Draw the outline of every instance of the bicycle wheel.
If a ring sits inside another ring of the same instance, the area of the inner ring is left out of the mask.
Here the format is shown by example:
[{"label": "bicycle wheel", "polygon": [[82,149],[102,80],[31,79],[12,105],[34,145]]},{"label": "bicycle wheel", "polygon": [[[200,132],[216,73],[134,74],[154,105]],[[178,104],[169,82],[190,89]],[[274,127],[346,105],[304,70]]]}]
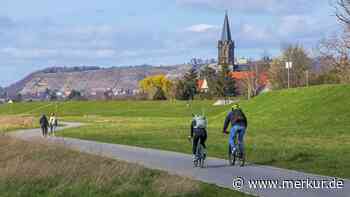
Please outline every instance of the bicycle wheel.
[{"label": "bicycle wheel", "polygon": [[244,153],[243,152],[240,158],[240,166],[243,167],[244,167],[246,158]]},{"label": "bicycle wheel", "polygon": [[194,160],[196,161],[193,161],[193,165],[194,167],[198,167],[198,160]]},{"label": "bicycle wheel", "polygon": [[228,152],[228,160],[230,165],[234,166],[236,161],[236,154],[234,153],[232,153],[232,149],[231,145],[229,145]]},{"label": "bicycle wheel", "polygon": [[203,168],[204,168],[205,159],[204,148],[201,144],[200,147],[200,167]]},{"label": "bicycle wheel", "polygon": [[196,153],[196,158],[194,162],[194,167],[200,167],[201,163],[202,155],[202,151],[201,142],[200,142],[201,140],[199,139],[197,144]]},{"label": "bicycle wheel", "polygon": [[206,160],[202,159],[200,161],[200,167],[203,168],[205,167],[205,161]]}]

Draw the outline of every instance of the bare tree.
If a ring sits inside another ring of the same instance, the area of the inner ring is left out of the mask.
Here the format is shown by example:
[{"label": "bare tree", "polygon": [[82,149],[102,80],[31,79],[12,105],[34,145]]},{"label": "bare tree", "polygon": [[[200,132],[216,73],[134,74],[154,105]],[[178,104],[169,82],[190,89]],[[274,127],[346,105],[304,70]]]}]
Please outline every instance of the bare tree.
[{"label": "bare tree", "polygon": [[335,7],[336,9],[336,15],[339,20],[340,21],[348,26],[350,26],[350,0],[337,0]]},{"label": "bare tree", "polygon": [[343,35],[339,36],[334,36],[328,39],[322,41],[320,45],[320,49],[319,49],[322,57],[326,58],[328,61],[328,70],[334,71],[334,72],[340,83],[350,83],[350,56],[349,45],[347,37],[343,37],[345,36]]},{"label": "bare tree", "polygon": [[284,62],[280,59],[282,58],[276,58],[271,62],[270,67],[268,72],[269,74],[269,79],[274,90],[275,89],[279,89],[286,88],[287,86],[287,77],[286,72],[284,66]]},{"label": "bare tree", "polygon": [[350,49],[350,0],[337,0],[335,7],[336,9],[336,13],[335,13],[339,21],[345,25],[344,28],[344,32],[342,36],[341,35],[341,40],[343,40],[342,47],[349,49]]},{"label": "bare tree", "polygon": [[333,35],[321,41],[319,47],[320,57],[324,65],[321,64],[322,68],[320,76],[326,79],[323,83],[328,83],[330,78],[332,82],[341,83],[350,83],[350,0],[336,0],[334,6],[336,9],[335,13],[337,18],[343,25],[343,32],[338,34]]},{"label": "bare tree", "polygon": [[286,65],[286,62],[292,62],[293,66],[290,70],[290,87],[299,87],[307,85],[306,75],[305,75],[308,70],[310,70],[312,62],[311,58],[308,55],[306,51],[302,46],[298,45],[289,44],[284,48],[280,57],[276,58],[271,62],[269,70],[270,80],[274,88],[279,89],[288,87],[287,72],[285,65]]},{"label": "bare tree", "polygon": [[241,81],[243,87],[247,94],[247,98],[249,99],[257,95],[258,93],[259,85],[259,81],[260,71],[259,67],[257,63],[253,63],[249,68],[249,71],[244,73],[244,75],[245,75]]}]

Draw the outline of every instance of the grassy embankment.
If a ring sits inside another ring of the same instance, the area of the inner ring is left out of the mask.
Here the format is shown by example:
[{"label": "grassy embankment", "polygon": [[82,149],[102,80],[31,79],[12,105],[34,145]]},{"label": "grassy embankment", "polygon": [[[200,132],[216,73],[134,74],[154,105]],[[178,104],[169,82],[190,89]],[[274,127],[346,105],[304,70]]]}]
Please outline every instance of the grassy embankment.
[{"label": "grassy embankment", "polygon": [[[326,175],[350,178],[350,100],[350,86],[339,86],[320,86],[308,88],[303,88],[272,92],[257,97],[249,101],[243,101],[242,106],[249,119],[249,128],[246,138],[247,157],[250,162],[281,167]],[[70,102],[51,105],[38,111],[34,111],[29,114],[38,115],[43,112],[56,111],[67,120],[85,121],[91,123],[85,127],[63,131],[61,135],[71,137],[108,142],[163,149],[189,153],[191,145],[186,141],[191,117],[191,109],[187,107],[186,102],[144,102],[121,101],[117,102]],[[195,101],[192,107],[194,112],[199,112],[204,109],[209,119],[209,135],[208,144],[210,156],[226,157],[227,138],[221,134],[223,119],[229,109],[228,107],[214,107],[210,101]],[[33,104],[16,104],[11,113],[22,113],[27,110],[33,109]],[[8,107],[0,106],[0,114],[9,111]],[[48,105],[42,102],[34,105]]]},{"label": "grassy embankment", "polygon": [[138,165],[86,154],[76,152],[68,150],[63,147],[48,146],[44,144],[36,144],[19,141],[6,137],[0,135],[0,189],[1,197],[64,197],[68,196],[101,197],[131,197],[144,196],[142,197],[173,196],[228,196],[239,197],[248,196],[243,194],[211,185],[193,181],[187,178],[172,175],[159,171],[146,169]]}]

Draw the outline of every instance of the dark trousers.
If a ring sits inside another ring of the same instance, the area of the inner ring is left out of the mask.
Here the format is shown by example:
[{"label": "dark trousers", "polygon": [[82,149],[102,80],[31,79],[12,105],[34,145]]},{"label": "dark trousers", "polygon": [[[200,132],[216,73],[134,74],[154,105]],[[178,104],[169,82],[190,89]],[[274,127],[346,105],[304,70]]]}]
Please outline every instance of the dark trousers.
[{"label": "dark trousers", "polygon": [[208,137],[204,134],[200,134],[202,135],[194,135],[193,142],[193,147],[192,151],[194,156],[196,153],[198,142],[200,139],[200,144],[204,147],[202,148],[206,148],[205,142],[207,138]]},{"label": "dark trousers", "polygon": [[47,136],[48,132],[48,126],[43,125],[41,126],[42,134],[43,136]]},{"label": "dark trousers", "polygon": [[51,124],[49,125],[50,131],[50,133],[53,133],[55,131],[56,127],[56,125]]}]

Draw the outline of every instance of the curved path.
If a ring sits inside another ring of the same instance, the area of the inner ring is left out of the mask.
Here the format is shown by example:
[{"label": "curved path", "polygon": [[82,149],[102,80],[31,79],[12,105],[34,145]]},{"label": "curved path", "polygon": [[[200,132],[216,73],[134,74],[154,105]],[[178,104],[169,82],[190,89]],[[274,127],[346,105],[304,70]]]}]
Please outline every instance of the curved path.
[{"label": "curved path", "polygon": [[[317,189],[309,187],[314,185],[307,185],[306,179],[310,183],[315,180],[331,180],[334,178],[305,173],[268,166],[250,165],[242,168],[228,166],[226,160],[214,158],[209,158],[207,162],[208,167],[203,169],[195,168],[192,167],[192,156],[185,154],[167,151],[134,147],[130,146],[104,143],[99,142],[82,140],[69,138],[54,137],[44,138],[50,143],[59,144],[75,150],[88,153],[140,164],[148,168],[162,170],[169,172],[169,173],[189,177],[193,179],[208,183],[215,184],[222,187],[233,189],[232,184],[234,178],[241,177],[244,182],[242,188],[236,190],[257,196],[276,197],[286,196],[293,197],[350,197],[350,180],[342,180],[339,184],[343,183],[345,188],[339,189]],[[11,136],[28,141],[32,141],[41,138],[40,133],[40,129],[29,129],[10,133]],[[279,182],[277,189],[256,189],[253,185],[249,185],[248,181],[261,180],[275,180]],[[302,189],[281,189],[282,180],[291,181],[287,184],[294,184],[297,188],[305,187]],[[66,122],[64,127],[59,128],[58,131],[64,129],[82,126],[84,124],[78,123],[70,123]]]}]

